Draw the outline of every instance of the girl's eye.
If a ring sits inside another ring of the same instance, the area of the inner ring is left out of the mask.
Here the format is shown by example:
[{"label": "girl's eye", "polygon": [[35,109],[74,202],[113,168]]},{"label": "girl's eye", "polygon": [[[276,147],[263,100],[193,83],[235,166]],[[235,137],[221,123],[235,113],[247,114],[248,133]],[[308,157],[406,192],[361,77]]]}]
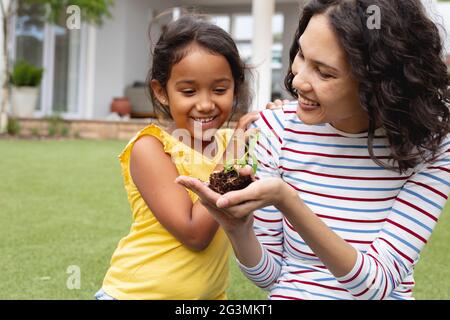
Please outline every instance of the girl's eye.
[{"label": "girl's eye", "polygon": [[190,89],[186,89],[181,91],[184,95],[193,95],[195,92],[195,90]]},{"label": "girl's eye", "polygon": [[223,94],[226,93],[227,89],[228,88],[218,88],[214,89],[215,93],[219,94]]}]

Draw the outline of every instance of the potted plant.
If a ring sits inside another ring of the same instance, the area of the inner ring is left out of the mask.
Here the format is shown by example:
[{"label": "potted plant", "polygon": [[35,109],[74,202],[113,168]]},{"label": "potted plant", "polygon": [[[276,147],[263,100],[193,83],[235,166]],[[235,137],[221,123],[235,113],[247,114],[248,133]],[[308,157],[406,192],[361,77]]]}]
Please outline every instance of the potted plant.
[{"label": "potted plant", "polygon": [[32,65],[25,61],[18,61],[15,65],[12,73],[10,77],[12,88],[12,115],[18,117],[31,117],[36,107],[39,94],[39,86],[41,82],[43,73],[43,68],[39,68]]}]

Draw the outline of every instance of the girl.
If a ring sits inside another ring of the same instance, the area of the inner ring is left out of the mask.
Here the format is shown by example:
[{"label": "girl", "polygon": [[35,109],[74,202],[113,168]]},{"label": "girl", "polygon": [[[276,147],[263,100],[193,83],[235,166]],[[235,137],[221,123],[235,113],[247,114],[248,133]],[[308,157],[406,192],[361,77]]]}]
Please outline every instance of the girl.
[{"label": "girl", "polygon": [[[256,155],[259,161],[258,180],[245,189],[220,196],[194,179],[182,177],[177,180],[196,192],[227,233],[243,271],[255,284],[269,291],[269,299],[413,299],[414,271],[420,252],[431,235],[450,193],[450,118],[447,68],[443,61],[441,42],[437,28],[427,16],[419,0],[310,0],[304,8],[290,53],[291,67],[285,81],[287,89],[298,100],[275,111],[264,111],[256,125],[261,131]],[[367,29],[368,7],[378,6],[381,16],[381,29]]]},{"label": "girl", "polygon": [[[148,76],[152,101],[156,109],[172,120],[174,125],[166,131],[156,125],[150,125],[138,133],[128,144],[119,156],[126,190],[133,214],[133,220],[130,233],[120,241],[111,259],[111,265],[104,279],[102,288],[95,297],[101,299],[225,299],[228,277],[228,257],[229,245],[226,237],[215,221],[193,193],[174,183],[174,179],[180,174],[190,175],[206,181],[213,170],[221,169],[222,158],[231,134],[226,130],[216,130],[224,124],[238,105],[248,105],[248,95],[245,84],[244,67],[234,42],[228,34],[220,28],[193,16],[185,16],[169,24],[154,48],[152,68]],[[237,129],[242,129],[259,116],[249,113],[240,119]]]}]

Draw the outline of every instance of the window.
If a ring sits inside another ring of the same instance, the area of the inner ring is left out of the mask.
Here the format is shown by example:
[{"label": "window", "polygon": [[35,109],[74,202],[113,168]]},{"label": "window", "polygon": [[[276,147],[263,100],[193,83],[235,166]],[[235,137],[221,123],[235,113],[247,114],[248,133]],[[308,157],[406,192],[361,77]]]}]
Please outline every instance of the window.
[{"label": "window", "polygon": [[41,4],[32,4],[18,1],[17,14],[15,18],[15,38],[14,57],[16,61],[23,59],[33,64],[44,68],[44,77],[40,88],[41,97],[37,109],[43,115],[50,115],[56,113],[68,115],[76,115],[79,111],[79,95],[81,52],[81,30],[70,30],[66,28],[64,15],[61,16],[61,21],[55,25],[48,24],[45,20],[45,7]]},{"label": "window", "polygon": [[[242,59],[246,62],[250,62],[252,55],[253,20],[253,19],[251,14],[232,14],[231,16],[217,15],[213,22],[220,26],[227,26],[222,28],[229,32],[230,32],[235,41]],[[272,56],[272,100],[283,97],[284,87],[283,89],[282,69],[282,58],[283,48],[282,39],[284,23],[284,16],[280,13],[276,13],[272,19],[272,31],[273,35]]]},{"label": "window", "polygon": [[223,29],[227,32],[230,33],[230,17],[227,15],[212,15],[211,18],[211,22],[215,24]]},{"label": "window", "polygon": [[[23,4],[21,0],[18,5],[17,11],[15,34],[15,61],[24,60],[36,66],[43,67],[44,36],[45,32],[45,23],[44,19],[45,11],[42,5],[36,4]],[[41,103],[38,103],[37,109],[41,110]]]}]

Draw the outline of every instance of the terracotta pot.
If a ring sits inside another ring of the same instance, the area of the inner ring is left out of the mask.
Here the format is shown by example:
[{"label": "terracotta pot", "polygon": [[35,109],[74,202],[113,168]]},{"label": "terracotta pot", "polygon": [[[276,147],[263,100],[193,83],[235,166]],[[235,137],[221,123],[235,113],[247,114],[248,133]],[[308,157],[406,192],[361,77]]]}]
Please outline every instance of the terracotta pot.
[{"label": "terracotta pot", "polygon": [[113,98],[113,100],[111,104],[111,112],[113,112],[117,113],[121,116],[128,115],[131,113],[132,107],[130,102],[128,98],[126,97],[116,97],[118,98]]}]

